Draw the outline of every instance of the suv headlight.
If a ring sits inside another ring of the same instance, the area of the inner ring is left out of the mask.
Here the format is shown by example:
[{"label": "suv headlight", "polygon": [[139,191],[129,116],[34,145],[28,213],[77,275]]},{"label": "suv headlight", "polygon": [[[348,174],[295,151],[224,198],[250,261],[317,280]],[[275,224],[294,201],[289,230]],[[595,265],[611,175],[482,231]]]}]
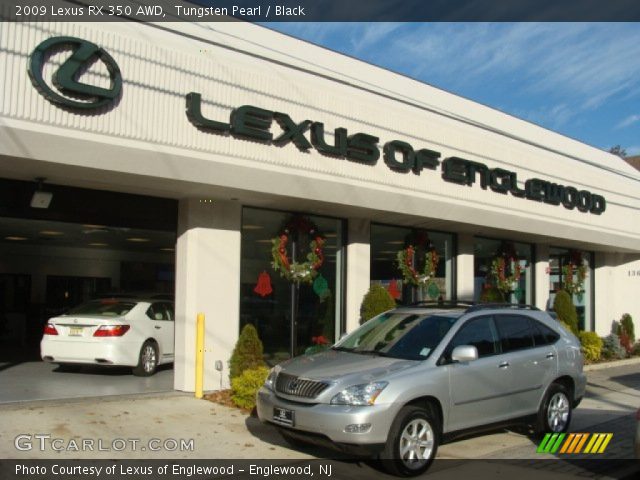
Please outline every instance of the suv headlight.
[{"label": "suv headlight", "polygon": [[388,384],[388,382],[381,381],[383,382],[374,382],[367,384],[363,384],[351,386],[343,390],[332,398],[330,403],[336,405],[345,405],[360,406],[373,405],[376,399],[383,390]]},{"label": "suv headlight", "polygon": [[279,369],[277,370],[274,366],[270,371],[265,381],[264,386],[266,388],[273,391],[275,389],[275,385],[277,374],[278,376]]}]

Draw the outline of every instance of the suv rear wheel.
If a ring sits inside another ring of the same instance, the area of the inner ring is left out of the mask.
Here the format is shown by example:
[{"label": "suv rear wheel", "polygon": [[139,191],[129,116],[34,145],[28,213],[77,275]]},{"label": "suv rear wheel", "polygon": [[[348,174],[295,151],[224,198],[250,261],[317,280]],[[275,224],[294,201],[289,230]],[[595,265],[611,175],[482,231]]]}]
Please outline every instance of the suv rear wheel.
[{"label": "suv rear wheel", "polygon": [[537,419],[536,432],[541,435],[548,432],[559,433],[565,432],[568,430],[572,415],[571,401],[569,391],[564,385],[557,383],[553,383],[548,389],[540,408]]},{"label": "suv rear wheel", "polygon": [[429,409],[413,406],[407,406],[402,408],[392,424],[384,450],[380,455],[380,459],[384,468],[392,474],[400,476],[413,476],[420,475],[428,469],[436,455],[440,437],[440,425],[436,415]]}]

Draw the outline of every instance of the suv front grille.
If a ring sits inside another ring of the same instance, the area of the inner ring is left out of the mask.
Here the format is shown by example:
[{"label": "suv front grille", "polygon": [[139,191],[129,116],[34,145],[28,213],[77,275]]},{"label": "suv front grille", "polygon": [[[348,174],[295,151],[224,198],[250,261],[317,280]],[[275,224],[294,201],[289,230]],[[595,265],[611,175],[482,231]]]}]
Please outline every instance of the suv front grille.
[{"label": "suv front grille", "polygon": [[307,398],[314,398],[327,388],[329,385],[326,383],[306,379],[302,379],[296,376],[280,372],[277,377],[275,388],[277,393]]}]

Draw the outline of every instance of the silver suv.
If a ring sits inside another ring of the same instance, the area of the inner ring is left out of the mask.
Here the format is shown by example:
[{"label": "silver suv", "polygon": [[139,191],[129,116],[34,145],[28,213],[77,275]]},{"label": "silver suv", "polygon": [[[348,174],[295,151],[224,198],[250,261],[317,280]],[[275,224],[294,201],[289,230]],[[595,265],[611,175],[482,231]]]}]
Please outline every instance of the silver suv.
[{"label": "silver suv", "polygon": [[441,305],[419,305],[391,310],[372,319],[326,351],[313,355],[294,358],[274,367],[257,396],[257,412],[261,421],[276,425],[290,444],[309,443],[332,446],[351,453],[377,455],[389,473],[404,476],[418,475],[429,467],[441,442],[463,431],[532,419],[537,432],[563,432],[568,429],[572,412],[584,395],[586,382],[579,341],[546,313],[533,307],[510,305]]}]

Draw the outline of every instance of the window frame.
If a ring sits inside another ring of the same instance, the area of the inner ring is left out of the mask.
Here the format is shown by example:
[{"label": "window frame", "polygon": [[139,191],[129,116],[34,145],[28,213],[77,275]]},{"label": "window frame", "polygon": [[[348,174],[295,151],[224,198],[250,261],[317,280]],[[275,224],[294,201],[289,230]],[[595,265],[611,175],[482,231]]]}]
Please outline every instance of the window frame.
[{"label": "window frame", "polygon": [[[480,352],[478,352],[478,360],[481,359],[498,356],[502,354],[502,347],[500,339],[500,335],[493,314],[481,315],[475,316],[469,319],[462,324],[447,343],[439,357],[435,365],[449,365],[455,363],[448,357],[454,349],[449,350],[452,344],[458,335],[473,322],[485,319],[489,319],[491,329],[495,336],[494,345],[495,353],[488,355],[480,356]],[[461,344],[465,346],[470,344]]]}]

